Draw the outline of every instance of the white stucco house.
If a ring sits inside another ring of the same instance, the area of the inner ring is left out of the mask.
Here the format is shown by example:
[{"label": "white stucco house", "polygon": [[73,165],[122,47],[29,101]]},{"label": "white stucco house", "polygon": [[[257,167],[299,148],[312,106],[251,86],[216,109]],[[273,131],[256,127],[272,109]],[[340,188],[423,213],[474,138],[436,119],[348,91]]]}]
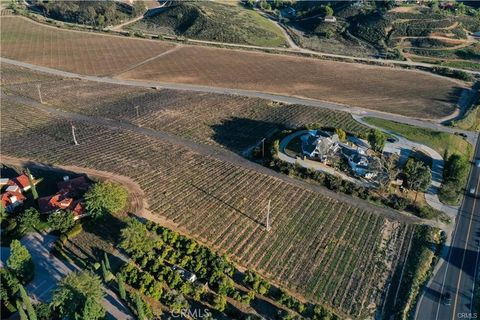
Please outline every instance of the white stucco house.
[{"label": "white stucco house", "polygon": [[329,156],[337,152],[340,148],[339,143],[339,139],[337,134],[332,135],[327,132],[318,130],[311,130],[306,134],[301,137],[302,145],[302,154],[307,157],[313,159],[318,160],[323,163],[327,161]]}]

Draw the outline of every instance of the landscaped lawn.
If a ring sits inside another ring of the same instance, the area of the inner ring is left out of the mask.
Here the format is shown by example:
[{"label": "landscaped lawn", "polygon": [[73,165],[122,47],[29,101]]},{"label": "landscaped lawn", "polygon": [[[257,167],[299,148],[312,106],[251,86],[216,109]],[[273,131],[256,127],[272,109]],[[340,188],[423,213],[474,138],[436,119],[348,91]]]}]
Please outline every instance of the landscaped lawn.
[{"label": "landscaped lawn", "polygon": [[382,119],[370,117],[367,117],[363,119],[371,124],[387,130],[393,131],[412,141],[424,144],[432,148],[438,152],[445,158],[449,155],[456,153],[465,155],[470,159],[472,155],[472,145],[459,136],[443,132],[436,131],[424,128],[421,128],[406,124],[404,124]]}]

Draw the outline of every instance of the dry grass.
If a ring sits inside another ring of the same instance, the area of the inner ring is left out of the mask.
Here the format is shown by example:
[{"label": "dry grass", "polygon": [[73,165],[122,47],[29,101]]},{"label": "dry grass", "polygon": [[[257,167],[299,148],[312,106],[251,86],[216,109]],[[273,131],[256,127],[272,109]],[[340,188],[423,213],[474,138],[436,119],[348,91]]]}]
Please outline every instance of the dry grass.
[{"label": "dry grass", "polygon": [[245,89],[299,96],[334,102],[348,105],[417,117],[434,118],[443,117],[452,113],[458,97],[458,83],[442,78],[419,72],[363,65],[260,53],[201,47],[183,47],[173,55],[167,55],[122,74],[120,78],[141,79],[222,87]]},{"label": "dry grass", "polygon": [[129,66],[171,49],[173,45],[161,42],[155,42],[89,33],[64,30],[36,23],[28,19],[17,17],[3,17],[1,24],[1,56],[34,64],[82,74],[97,75],[106,75],[122,71]]}]

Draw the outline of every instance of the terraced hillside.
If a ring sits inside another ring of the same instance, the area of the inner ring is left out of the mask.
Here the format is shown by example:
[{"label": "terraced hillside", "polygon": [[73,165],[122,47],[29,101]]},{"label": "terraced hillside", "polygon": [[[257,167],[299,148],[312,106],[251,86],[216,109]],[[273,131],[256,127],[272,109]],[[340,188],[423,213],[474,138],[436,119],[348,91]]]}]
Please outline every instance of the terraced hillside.
[{"label": "terraced hillside", "polygon": [[[261,169],[252,169],[212,156],[203,155],[192,148],[175,144],[161,138],[144,134],[146,129],[126,131],[103,126],[90,117],[88,121],[69,120],[17,102],[8,95],[2,100],[1,114],[2,153],[54,164],[73,165],[115,173],[130,177],[138,183],[146,193],[150,211],[184,232],[229,255],[242,266],[255,269],[276,282],[291,289],[307,298],[329,304],[343,314],[361,318],[368,317],[383,303],[385,289],[393,275],[398,273],[406,256],[409,240],[415,227],[406,223],[385,218],[368,205],[357,206],[358,202],[344,202],[335,197],[326,195],[292,180],[268,174]],[[272,200],[271,231],[265,232],[265,208],[268,200]],[[78,146],[72,145],[70,122],[77,128]],[[56,92],[52,89],[47,96],[55,96]],[[26,75],[21,82],[29,82]],[[34,83],[38,83],[38,78],[33,78]]]},{"label": "terraced hillside", "polygon": [[[306,47],[322,51],[332,51],[345,54],[365,56],[380,54],[392,58],[404,58],[412,60],[433,63],[445,66],[457,67],[476,70],[480,68],[480,50],[478,44],[470,34],[480,31],[480,20],[473,14],[462,13],[458,11],[454,13],[449,10],[425,6],[417,6],[413,5],[394,7],[389,10],[380,3],[374,4],[356,4],[339,1],[333,3],[337,23],[323,22],[324,15],[315,15],[316,4],[309,8],[314,13],[301,16],[295,21],[290,22],[291,27],[297,31],[299,41]],[[299,3],[300,7],[310,5]],[[473,12],[473,7],[468,9]]]},{"label": "terraced hillside", "polygon": [[128,26],[129,29],[138,30],[149,33],[183,36],[188,38],[221,42],[244,44],[273,47],[286,45],[286,41],[281,30],[270,21],[253,10],[248,10],[234,3],[228,4],[217,3],[210,1],[201,1],[197,2],[181,2],[153,16],[147,17],[133,24]]}]

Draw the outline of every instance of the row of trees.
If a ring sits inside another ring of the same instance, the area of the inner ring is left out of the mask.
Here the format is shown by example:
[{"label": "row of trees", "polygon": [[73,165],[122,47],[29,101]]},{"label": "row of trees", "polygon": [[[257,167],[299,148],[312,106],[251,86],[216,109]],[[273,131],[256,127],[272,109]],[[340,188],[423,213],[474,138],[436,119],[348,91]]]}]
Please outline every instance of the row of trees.
[{"label": "row of trees", "polygon": [[[36,320],[35,312],[30,302],[23,286],[30,282],[34,276],[34,266],[32,258],[28,250],[17,240],[12,240],[10,247],[10,255],[6,262],[6,268],[0,268],[0,299],[4,307],[11,312],[18,310],[21,316],[26,315],[22,319]],[[24,305],[27,311],[29,317],[25,314]]]},{"label": "row of trees", "polygon": [[463,189],[466,184],[468,176],[469,170],[470,165],[468,159],[464,156],[456,154],[451,154],[445,163],[444,169],[444,173],[443,177],[444,181],[440,192],[440,196],[443,201],[449,203],[454,204],[458,203],[460,196],[463,192]]},{"label": "row of trees", "polygon": [[[117,277],[137,289],[141,293],[160,301],[174,311],[188,308],[188,299],[195,300],[208,303],[220,312],[234,312],[232,308],[228,308],[227,297],[233,298],[241,303],[249,305],[258,293],[275,299],[290,309],[302,314],[306,312],[306,306],[282,290],[280,295],[270,293],[271,284],[252,271],[246,271],[242,283],[251,290],[246,292],[237,287],[233,279],[235,268],[227,259],[216,254],[206,247],[199,244],[195,241],[151,222],[144,224],[136,220],[131,220],[122,232],[120,246],[131,255],[134,262],[126,265]],[[182,278],[175,266],[180,266],[190,272],[194,272],[201,281],[206,281],[208,287],[202,285],[197,282],[193,283]],[[334,315],[318,306],[307,311],[309,315],[314,313],[313,309],[322,311],[317,319],[328,319]]]}]

